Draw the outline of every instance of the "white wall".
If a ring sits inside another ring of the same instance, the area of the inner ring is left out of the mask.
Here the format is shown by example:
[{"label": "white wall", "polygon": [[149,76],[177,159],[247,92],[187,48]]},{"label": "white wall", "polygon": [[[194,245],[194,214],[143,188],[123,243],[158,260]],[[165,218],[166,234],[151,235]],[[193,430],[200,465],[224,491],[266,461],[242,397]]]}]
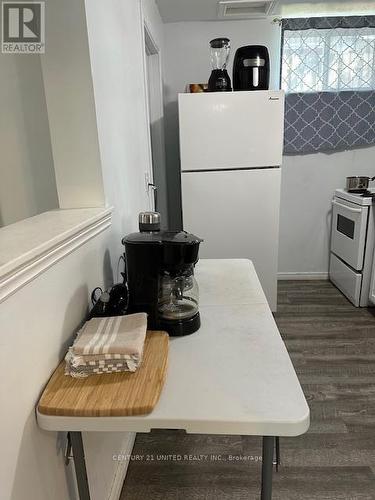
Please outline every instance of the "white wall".
[{"label": "white wall", "polygon": [[[64,2],[73,17],[61,11],[61,0],[48,0],[49,20],[60,12],[60,26],[55,22],[56,34],[64,45],[65,24],[69,24],[69,37],[77,35],[72,26],[81,31],[81,42],[88,49],[86,22],[79,24],[75,14],[82,20],[82,12],[87,16],[90,50],[71,50],[65,55],[62,45],[59,51],[51,39],[55,31],[49,31],[47,42],[54,50],[56,61],[43,61],[44,80],[49,96],[49,115],[54,119],[54,154],[64,144],[58,156],[61,176],[73,184],[82,180],[80,165],[89,166],[85,155],[91,140],[93,148],[94,188],[100,187],[101,178],[106,203],[114,207],[112,228],[83,246],[16,293],[0,305],[1,340],[0,361],[6,374],[0,382],[1,407],[10,409],[0,415],[1,440],[3,457],[0,469],[0,500],[76,500],[71,467],[65,468],[63,454],[66,441],[65,434],[40,431],[36,423],[34,409],[41,391],[86,315],[91,290],[98,285],[109,285],[117,280],[117,260],[122,251],[121,236],[136,229],[138,212],[148,208],[148,199],[144,183],[144,174],[148,159],[148,125],[145,109],[142,24],[140,0],[112,1],[88,0],[85,4],[71,6],[71,0]],[[93,433],[85,436],[90,487],[93,500],[116,499],[112,487],[125,468],[112,460],[112,454],[128,453],[133,435],[124,433]],[[71,91],[77,84],[73,67],[81,65],[77,74],[80,92],[95,90],[90,96],[83,99],[73,114],[63,114],[62,118],[69,119],[64,128],[58,118],[59,100],[61,109],[72,104]],[[69,137],[74,143],[74,170],[68,160]],[[61,73],[64,62],[69,66],[70,86]],[[154,20],[150,18],[149,25],[160,29],[157,12],[153,9]],[[54,85],[60,85],[60,95],[56,95]],[[67,152],[66,164],[62,159]],[[96,170],[99,165],[103,175]],[[81,125],[87,119],[87,127]]]},{"label": "white wall", "polygon": [[167,168],[169,207],[171,226],[175,228],[181,225],[180,210],[179,150],[178,145],[178,118],[177,93],[184,92],[187,83],[207,82],[211,71],[209,41],[217,36],[227,36],[231,41],[231,52],[228,69],[230,76],[232,76],[232,63],[236,49],[241,46],[251,44],[265,44],[269,49],[271,61],[271,82],[272,88],[278,88],[280,66],[279,61],[279,46],[280,29],[279,25],[272,22],[272,18],[255,21],[192,22],[168,23],[164,25],[165,33],[164,79],[165,87],[164,91],[166,130]]},{"label": "white wall", "polygon": [[47,115],[41,75],[40,58],[36,55],[18,55],[0,54],[0,145],[1,157],[0,170],[1,174],[0,189],[0,227],[57,207],[58,203]]},{"label": "white wall", "polygon": [[[107,202],[116,208],[113,215],[114,243],[114,254],[119,255],[123,250],[120,239],[127,233],[138,230],[138,212],[151,208],[145,187],[145,174],[150,168],[150,161],[148,135],[148,120],[146,110],[146,95],[143,58],[144,49],[143,36],[143,25],[141,15],[141,6],[138,0],[123,1],[119,0],[112,0],[105,2],[98,0],[86,0],[87,21],[99,141],[105,191]],[[150,27],[154,25],[150,19]]]},{"label": "white wall", "polygon": [[[88,310],[89,294],[94,287],[103,283],[104,279],[110,279],[107,249],[109,234],[108,230],[62,260],[43,274],[0,304],[1,334],[0,362],[6,376],[2,377],[0,385],[1,403],[1,430],[2,456],[0,472],[0,499],[5,500],[26,500],[30,498],[40,500],[72,500],[76,499],[71,467],[65,468],[63,455],[66,444],[65,434],[45,432],[38,428],[35,416],[35,406],[45,384],[65,352]],[[105,500],[111,485],[113,469],[112,453],[121,450],[123,440],[119,440],[118,435],[109,434],[104,444],[102,435],[91,437],[88,449],[89,473],[91,481],[93,500]],[[96,462],[100,455],[100,465]]]},{"label": "white wall", "polygon": [[323,153],[300,156],[284,156],[282,172],[280,227],[279,266],[280,277],[286,278],[300,277],[310,277],[323,278],[327,276],[329,260],[329,246],[331,226],[331,202],[335,188],[345,188],[345,176],[356,175],[375,176],[375,147],[367,148],[328,154]]},{"label": "white wall", "polygon": [[85,14],[84,0],[46,0],[46,54],[41,56],[44,85],[50,129],[60,208],[74,208],[104,206],[104,194],[96,122]]},{"label": "white wall", "polygon": [[[323,277],[327,275],[328,269],[331,200],[334,190],[345,185],[345,177],[349,175],[374,175],[375,147],[330,154],[314,154],[301,156],[285,156],[283,160],[280,219],[279,272],[284,277],[293,277],[297,274],[303,276]],[[231,62],[238,46],[250,44],[264,44],[269,48],[271,60],[271,88],[277,88],[280,68],[280,27],[269,19],[256,21],[194,22],[171,23],[165,25],[165,77],[166,137],[170,207],[170,213],[176,226],[180,223],[180,205],[177,94],[184,91],[186,83],[207,81],[210,71],[209,60],[208,41],[215,36],[224,35],[230,37],[232,44]],[[231,63],[228,70],[231,76]]]}]

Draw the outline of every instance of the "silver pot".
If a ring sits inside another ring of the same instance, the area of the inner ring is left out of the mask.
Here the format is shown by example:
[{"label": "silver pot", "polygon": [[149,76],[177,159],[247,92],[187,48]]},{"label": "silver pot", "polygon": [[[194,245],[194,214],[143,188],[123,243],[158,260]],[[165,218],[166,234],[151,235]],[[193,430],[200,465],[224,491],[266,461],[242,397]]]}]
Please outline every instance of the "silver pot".
[{"label": "silver pot", "polygon": [[349,192],[362,192],[368,189],[369,183],[371,181],[375,180],[375,177],[359,176],[351,176],[346,178],[346,190]]}]

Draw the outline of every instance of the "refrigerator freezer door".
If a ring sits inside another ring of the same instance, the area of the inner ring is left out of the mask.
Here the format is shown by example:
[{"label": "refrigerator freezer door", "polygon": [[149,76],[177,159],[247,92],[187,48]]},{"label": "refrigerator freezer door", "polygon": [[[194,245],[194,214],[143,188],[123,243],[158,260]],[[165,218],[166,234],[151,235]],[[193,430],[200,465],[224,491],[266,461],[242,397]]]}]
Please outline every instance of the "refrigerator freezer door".
[{"label": "refrigerator freezer door", "polygon": [[247,170],[182,173],[183,229],[198,235],[204,239],[199,252],[200,258],[246,258],[252,260],[269,303],[272,310],[276,311],[279,222],[281,168]]},{"label": "refrigerator freezer door", "polygon": [[284,103],[284,93],[280,91],[242,91],[238,92],[220,92],[189,94],[179,94],[180,153],[182,170],[212,170],[234,168],[248,168],[274,166],[282,165]]}]

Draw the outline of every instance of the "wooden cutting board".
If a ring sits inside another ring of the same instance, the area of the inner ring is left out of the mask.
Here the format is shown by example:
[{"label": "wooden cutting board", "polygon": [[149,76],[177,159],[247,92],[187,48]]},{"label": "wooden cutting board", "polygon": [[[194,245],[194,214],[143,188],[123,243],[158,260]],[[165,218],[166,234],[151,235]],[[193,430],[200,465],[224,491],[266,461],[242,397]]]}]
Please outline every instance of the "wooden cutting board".
[{"label": "wooden cutting board", "polygon": [[169,337],[166,332],[156,331],[148,331],[146,337],[142,364],[134,373],[128,372],[93,375],[86,378],[74,378],[64,374],[65,361],[62,361],[53,374],[46,387],[39,402],[38,409],[40,413],[48,415],[94,417],[103,416],[124,416],[148,414],[153,410],[159,398],[165,380],[167,368],[169,341]]}]

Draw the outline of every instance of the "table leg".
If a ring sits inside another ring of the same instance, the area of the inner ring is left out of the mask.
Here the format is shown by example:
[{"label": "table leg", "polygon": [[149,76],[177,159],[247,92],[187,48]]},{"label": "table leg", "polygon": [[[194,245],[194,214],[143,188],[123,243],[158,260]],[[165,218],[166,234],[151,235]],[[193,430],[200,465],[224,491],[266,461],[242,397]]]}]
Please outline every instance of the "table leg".
[{"label": "table leg", "polygon": [[280,456],[280,439],[279,437],[275,437],[275,444],[276,458],[275,462],[276,468],[276,472],[278,472],[281,461]]},{"label": "table leg", "polygon": [[70,436],[73,455],[76,477],[79,495],[79,500],[90,500],[90,495],[85,460],[82,436],[82,432],[70,432]]},{"label": "table leg", "polygon": [[273,464],[274,454],[275,438],[270,436],[263,436],[262,455],[262,473],[261,496],[261,500],[272,500],[272,480]]}]

